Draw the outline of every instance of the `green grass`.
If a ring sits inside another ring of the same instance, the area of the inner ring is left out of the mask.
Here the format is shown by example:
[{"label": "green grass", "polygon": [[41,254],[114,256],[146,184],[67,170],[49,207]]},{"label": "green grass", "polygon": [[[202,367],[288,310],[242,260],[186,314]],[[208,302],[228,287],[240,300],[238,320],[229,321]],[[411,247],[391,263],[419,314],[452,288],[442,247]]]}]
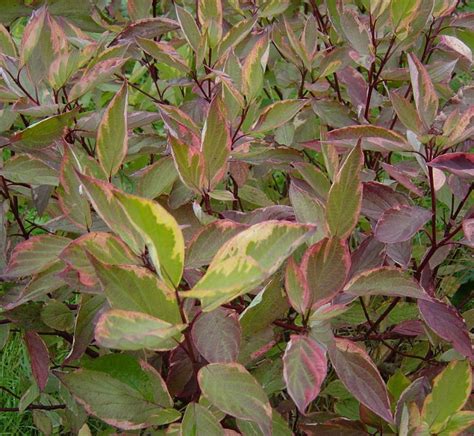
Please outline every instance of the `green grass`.
[{"label": "green grass", "polygon": [[[30,372],[29,363],[24,345],[19,335],[13,335],[0,353],[0,386],[7,388],[20,398],[29,385]],[[38,434],[34,428],[31,413],[27,412],[21,414],[14,412],[0,412],[0,435],[31,435]],[[9,393],[0,389],[0,407],[18,407],[18,399]]]}]

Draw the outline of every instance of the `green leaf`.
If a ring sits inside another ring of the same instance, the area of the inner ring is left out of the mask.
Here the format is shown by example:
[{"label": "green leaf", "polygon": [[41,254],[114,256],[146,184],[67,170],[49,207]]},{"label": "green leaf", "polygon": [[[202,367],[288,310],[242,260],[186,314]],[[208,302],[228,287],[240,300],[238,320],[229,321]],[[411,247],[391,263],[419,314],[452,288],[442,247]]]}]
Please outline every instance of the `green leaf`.
[{"label": "green leaf", "polygon": [[178,177],[178,174],[173,161],[172,157],[163,157],[153,164],[146,167],[142,170],[134,174],[133,177],[137,182],[137,195],[151,199],[156,198],[169,191],[172,186]]},{"label": "green leaf", "polygon": [[185,327],[185,325],[174,325],[144,313],[124,310],[113,309],[101,314],[97,322],[95,329],[95,336],[96,340],[101,346],[121,350],[136,350],[147,349],[157,351],[173,350],[181,342],[182,338],[181,332]]},{"label": "green leaf", "polygon": [[318,396],[327,372],[327,362],[325,352],[318,343],[309,337],[305,336],[292,335],[290,340],[287,345],[283,358],[284,370],[283,372],[287,389],[289,394],[297,406],[300,413],[304,414],[308,405]]},{"label": "green leaf", "polygon": [[341,239],[347,238],[355,227],[357,223],[361,207],[362,195],[362,185],[360,179],[360,173],[364,161],[360,143],[350,152],[339,171],[329,192],[326,208],[326,218],[330,234]]},{"label": "green leaf", "polygon": [[204,277],[197,283],[191,291],[181,293],[184,298],[200,298],[203,311],[210,311],[242,294],[249,292],[274,273],[291,253],[311,235],[312,227],[283,221],[267,221],[255,225],[235,236],[223,245],[214,257]]},{"label": "green leaf", "polygon": [[474,424],[474,411],[462,411],[454,414],[449,418],[447,423],[443,430],[437,434],[439,436],[452,436],[462,434],[461,431],[470,429]]},{"label": "green leaf", "polygon": [[72,111],[47,118],[29,126],[25,129],[14,134],[10,139],[11,143],[20,142],[21,145],[30,150],[36,150],[51,146],[54,141],[60,139],[65,134],[66,130],[73,122],[74,118],[77,114],[77,110]]},{"label": "green leaf", "polygon": [[223,30],[222,26],[223,16],[223,8],[221,0],[199,0],[197,4],[198,6],[198,16],[203,28],[207,35],[209,46],[212,50],[219,43],[222,38],[222,34]]},{"label": "green leaf", "polygon": [[394,92],[390,92],[390,97],[393,107],[400,121],[404,124],[406,128],[418,134],[423,132],[423,124],[416,110],[416,109],[410,101],[404,97]]},{"label": "green leaf", "polygon": [[242,365],[235,363],[219,364],[221,363],[214,363],[201,368],[198,374],[198,379],[199,385],[203,394],[215,407],[232,416],[257,423],[265,436],[270,436],[272,433],[272,409],[265,393],[262,388],[247,370]]},{"label": "green leaf", "polygon": [[175,50],[171,44],[163,42],[157,42],[153,40],[141,38],[137,38],[138,45],[146,52],[159,62],[177,70],[182,73],[187,74],[191,71],[182,56]]},{"label": "green leaf", "polygon": [[50,300],[44,307],[41,313],[41,318],[44,323],[49,327],[59,331],[65,331],[70,330],[74,323],[74,316],[70,309],[63,303],[56,300]]},{"label": "green leaf", "polygon": [[230,29],[222,40],[217,48],[217,57],[219,58],[226,55],[227,51],[235,47],[244,40],[254,27],[254,26],[258,18],[254,17],[245,20],[239,21],[233,26]]},{"label": "green leaf", "polygon": [[58,178],[57,171],[39,159],[29,154],[18,154],[7,160],[4,165],[0,170],[1,175],[13,182],[30,184],[35,185],[47,185],[58,186]]},{"label": "green leaf", "polygon": [[130,223],[143,239],[148,249],[150,258],[159,275],[164,281],[173,286],[178,286],[180,282],[183,270],[184,260],[184,241],[183,236],[178,224],[172,215],[156,202],[138,197],[119,192],[114,193],[122,206]]},{"label": "green leaf", "polygon": [[188,43],[192,48],[194,52],[198,52],[201,38],[201,34],[199,29],[192,15],[188,11],[181,7],[175,4],[177,18],[180,25],[182,31]]},{"label": "green leaf", "polygon": [[227,167],[227,161],[231,148],[231,139],[226,117],[222,101],[220,97],[215,97],[210,104],[207,116],[202,133],[201,146],[201,150],[204,162],[206,181],[208,190],[212,190],[225,175]]},{"label": "green leaf", "polygon": [[343,291],[356,296],[374,295],[397,296],[403,296],[415,298],[428,299],[430,298],[419,284],[418,282],[413,279],[411,275],[400,269],[392,267],[380,267],[359,273],[346,284]]},{"label": "green leaf", "polygon": [[259,117],[251,132],[254,133],[262,133],[267,131],[276,129],[292,119],[295,115],[299,113],[302,108],[307,102],[304,100],[282,100],[268,106]]},{"label": "green leaf", "polygon": [[422,418],[430,427],[431,433],[438,433],[443,427],[452,415],[461,410],[468,399],[472,388],[472,371],[469,361],[453,361],[434,379],[431,393],[425,399],[422,411]]},{"label": "green leaf", "polygon": [[414,54],[408,54],[408,62],[414,99],[418,113],[426,129],[430,128],[434,120],[437,115],[439,102],[434,86],[427,70]]},{"label": "green leaf", "polygon": [[250,102],[258,96],[262,90],[263,86],[263,76],[266,63],[266,58],[269,48],[269,43],[268,36],[263,36],[254,44],[250,52],[245,59],[242,69],[242,91],[247,99],[247,102]]},{"label": "green leaf", "polygon": [[128,96],[127,83],[125,80],[121,88],[108,105],[99,124],[96,143],[96,150],[99,161],[109,179],[118,171],[126,155],[128,147],[127,114]]},{"label": "green leaf", "polygon": [[193,402],[188,404],[182,422],[182,434],[185,435],[221,436],[224,434],[224,430],[221,426],[216,418],[209,410],[198,403]]},{"label": "green leaf", "polygon": [[144,313],[173,324],[177,324],[181,322],[181,318],[174,291],[168,287],[165,283],[159,280],[155,274],[145,268],[131,265],[108,265],[94,259],[93,263],[98,276],[104,287],[105,294],[112,308]]},{"label": "green leaf", "polygon": [[[161,377],[151,366],[144,362],[140,362],[141,369],[129,361],[130,355],[127,360],[114,358],[109,362],[99,361],[109,356],[103,356],[90,370],[82,368],[68,374],[56,373],[63,383],[71,392],[79,403],[84,406],[87,412],[101,419],[111,425],[126,430],[145,428],[154,425],[163,425],[179,419],[180,415],[178,411],[170,408],[172,404]],[[153,392],[150,392],[150,386],[154,387]]]}]

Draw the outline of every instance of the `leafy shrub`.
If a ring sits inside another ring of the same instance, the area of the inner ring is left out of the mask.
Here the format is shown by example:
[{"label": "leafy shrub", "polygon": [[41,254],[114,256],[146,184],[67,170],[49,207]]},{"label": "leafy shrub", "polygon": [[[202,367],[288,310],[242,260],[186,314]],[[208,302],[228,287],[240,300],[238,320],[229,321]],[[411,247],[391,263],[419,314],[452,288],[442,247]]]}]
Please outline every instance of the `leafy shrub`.
[{"label": "leafy shrub", "polygon": [[472,61],[473,17],[457,0],[262,1],[210,0],[188,1],[4,1],[0,1],[0,88],[3,161],[1,169],[3,282],[0,342],[23,338],[33,373],[16,408],[1,411],[33,413],[35,425],[44,433],[88,433],[87,420],[102,429],[147,430],[149,434],[215,435],[362,434],[459,434],[472,425],[474,412],[464,408],[470,393],[472,348],[469,331],[474,323],[469,249],[474,242],[472,126],[474,90],[468,83]]}]

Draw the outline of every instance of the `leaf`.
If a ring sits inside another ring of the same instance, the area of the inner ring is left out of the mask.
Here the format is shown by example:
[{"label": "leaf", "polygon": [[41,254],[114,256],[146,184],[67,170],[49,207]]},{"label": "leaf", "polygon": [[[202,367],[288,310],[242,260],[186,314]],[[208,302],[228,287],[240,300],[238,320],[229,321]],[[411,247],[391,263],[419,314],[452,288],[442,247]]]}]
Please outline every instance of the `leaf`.
[{"label": "leaf", "polygon": [[173,286],[178,286],[182,275],[184,260],[184,240],[181,230],[173,216],[157,203],[149,200],[116,191],[115,195],[122,206],[130,223],[143,239],[148,249],[149,255],[154,266],[162,279]]},{"label": "leaf", "polygon": [[198,403],[193,402],[188,404],[183,419],[181,428],[183,435],[197,435],[220,436],[224,435],[224,430],[221,426],[216,418],[209,410]]},{"label": "leaf", "polygon": [[191,268],[199,268],[210,263],[220,247],[230,239],[248,227],[244,224],[240,224],[230,220],[217,220],[207,225],[198,231],[193,237],[189,243],[186,253],[186,267]]},{"label": "leaf", "polygon": [[355,398],[376,414],[389,423],[393,422],[393,417],[390,408],[390,403],[386,387],[382,378],[377,368],[365,351],[354,343],[348,340],[339,338],[335,338],[335,340],[328,349],[330,360],[339,378]]},{"label": "leaf", "polygon": [[250,421],[257,423],[259,427],[265,436],[270,436],[272,433],[272,409],[265,393],[262,388],[252,376],[242,365],[235,363],[214,363],[201,368],[198,374],[198,382],[204,396],[216,407],[228,414],[237,418]]},{"label": "leaf", "polygon": [[147,349],[157,351],[162,351],[174,349],[182,339],[181,331],[186,327],[183,325],[174,325],[144,313],[124,310],[113,309],[103,313],[99,316],[95,330],[95,339],[102,346],[122,350],[136,350]]},{"label": "leaf", "polygon": [[471,394],[472,384],[472,372],[471,367],[468,361],[452,361],[433,381],[433,385],[431,393],[426,397],[423,405],[422,416],[423,420],[430,426],[430,433],[437,433],[442,429],[451,416],[462,409]]},{"label": "leaf", "polygon": [[363,185],[363,198],[362,202],[361,213],[367,217],[378,221],[386,210],[406,205],[410,205],[409,199],[403,194],[394,190],[388,186],[377,182],[365,182]]},{"label": "leaf", "polygon": [[40,391],[45,389],[49,376],[49,362],[50,358],[48,349],[46,345],[39,335],[39,334],[33,331],[26,331],[24,337],[27,348],[31,366],[32,373]]},{"label": "leaf", "polygon": [[105,297],[102,295],[93,295],[95,296],[82,295],[78,313],[76,317],[74,329],[74,337],[72,347],[64,362],[67,364],[81,357],[86,350],[93,338],[97,318],[105,302]]},{"label": "leaf", "polygon": [[305,315],[308,310],[311,306],[312,298],[304,273],[301,268],[291,256],[287,264],[285,279],[285,287],[290,305],[299,313]]},{"label": "leaf", "polygon": [[290,340],[287,345],[283,359],[284,368],[283,372],[286,385],[289,394],[297,406],[300,413],[304,414],[308,405],[318,396],[327,371],[327,360],[324,352],[319,344],[309,337],[305,336],[292,335]]},{"label": "leaf", "polygon": [[439,336],[453,345],[454,349],[471,360],[474,360],[474,354],[466,325],[464,320],[459,314],[455,308],[439,300],[433,299],[429,300],[418,300],[418,307],[422,318],[429,327]]},{"label": "leaf", "polygon": [[210,363],[220,363],[235,362],[238,357],[240,347],[241,335],[241,330],[237,314],[233,311],[221,308],[218,308],[210,312],[204,312],[193,322],[192,333],[193,342],[201,355]]},{"label": "leaf", "polygon": [[201,145],[201,149],[207,181],[207,189],[211,191],[224,176],[227,168],[227,161],[231,148],[231,139],[222,101],[219,97],[215,97],[210,104],[202,134]]},{"label": "leaf", "polygon": [[263,36],[254,44],[250,52],[246,58],[242,67],[242,91],[249,102],[255,99],[259,94],[263,86],[263,75],[266,64],[266,58],[269,47],[269,43],[268,36]]},{"label": "leaf", "polygon": [[175,4],[176,11],[176,15],[182,31],[188,43],[192,48],[194,52],[198,52],[201,38],[201,34],[199,29],[192,15],[188,11],[181,7]]},{"label": "leaf", "polygon": [[362,186],[360,182],[360,172],[363,165],[363,154],[359,144],[349,154],[339,171],[329,192],[326,207],[326,217],[327,223],[331,236],[343,239],[347,238],[355,227],[357,223],[360,211],[362,198]]},{"label": "leaf", "polygon": [[147,314],[172,324],[177,324],[182,321],[174,292],[163,282],[158,279],[157,276],[147,269],[142,267],[130,265],[107,265],[93,258],[93,264],[98,276],[104,287],[104,292],[110,304],[113,309],[128,310]]},{"label": "leaf", "polygon": [[74,118],[77,114],[76,110],[67,112],[47,118],[29,126],[25,129],[14,134],[10,139],[11,143],[19,142],[25,147],[30,150],[36,150],[51,146],[55,140],[60,139],[65,134],[66,130],[73,122]]},{"label": "leaf", "polygon": [[462,434],[462,430],[467,430],[474,425],[474,411],[462,411],[454,414],[450,417],[445,427],[442,431],[437,434],[440,436],[452,436]]},{"label": "leaf", "polygon": [[431,211],[417,206],[401,205],[386,210],[382,215],[377,223],[374,233],[376,238],[382,242],[389,243],[394,243],[403,242],[409,240],[432,218]]},{"label": "leaf", "polygon": [[423,133],[423,124],[415,108],[411,102],[406,98],[397,94],[397,93],[391,91],[390,97],[394,110],[397,116],[406,128],[418,134]]},{"label": "leaf", "polygon": [[96,143],[96,150],[99,161],[103,169],[110,179],[119,169],[126,155],[128,147],[127,114],[128,96],[127,83],[125,80],[121,88],[108,105],[99,124]]},{"label": "leaf", "polygon": [[198,17],[204,28],[207,33],[207,37],[210,48],[213,49],[220,41],[222,37],[223,6],[221,0],[198,0]]},{"label": "leaf", "polygon": [[19,183],[25,183],[33,185],[47,185],[58,186],[58,180],[57,171],[39,159],[29,154],[19,154],[7,160],[4,164],[3,168],[0,169],[0,174],[11,181]]},{"label": "leaf", "polygon": [[27,276],[38,273],[45,270],[53,264],[58,261],[58,257],[61,252],[71,241],[70,239],[55,235],[48,234],[44,234],[32,237],[16,245],[12,253],[8,264],[3,276],[11,278]]},{"label": "leaf", "polygon": [[98,85],[106,81],[119,71],[121,67],[126,63],[126,59],[120,58],[110,58],[96,63],[93,67],[86,71],[81,78],[74,84],[69,93],[69,100],[74,101],[94,88]]},{"label": "leaf", "polygon": [[292,119],[297,114],[301,111],[302,107],[306,104],[306,100],[282,100],[268,106],[259,117],[252,129],[251,133],[262,133],[267,131],[276,129]]},{"label": "leaf", "polygon": [[370,270],[361,272],[351,279],[344,287],[344,292],[358,296],[373,295],[396,296],[402,296],[428,300],[430,298],[419,284],[407,273],[398,268],[390,267],[380,267]]},{"label": "leaf", "polygon": [[178,176],[172,157],[163,157],[153,164],[146,167],[133,175],[134,179],[137,180],[137,195],[151,199],[155,199],[170,190]]},{"label": "leaf", "polygon": [[257,20],[256,16],[248,19],[239,21],[233,26],[230,29],[222,40],[217,48],[217,57],[219,58],[227,54],[229,50],[235,47],[246,38],[246,37],[252,30]]},{"label": "leaf", "polygon": [[74,321],[74,316],[72,311],[65,304],[60,302],[56,300],[50,300],[44,307],[41,313],[41,320],[49,327],[59,331],[66,331],[70,330],[73,325]]},{"label": "leaf", "polygon": [[134,44],[137,38],[146,38],[150,39],[157,38],[164,34],[179,28],[178,22],[165,17],[159,16],[157,17],[140,19],[129,24],[119,33],[109,45],[109,46]]},{"label": "leaf", "polygon": [[182,56],[175,50],[171,44],[163,42],[157,42],[153,40],[141,38],[137,38],[138,45],[146,52],[159,62],[177,70],[182,73],[187,74],[191,71]]},{"label": "leaf", "polygon": [[449,153],[441,155],[427,163],[431,167],[446,171],[464,179],[470,179],[474,178],[474,157],[472,153],[464,153],[459,152],[455,153]]},{"label": "leaf", "polygon": [[304,253],[301,264],[301,268],[303,272],[311,298],[311,305],[316,303],[323,304],[332,299],[343,288],[351,264],[349,251],[346,242],[337,238],[326,238],[312,246]]},{"label": "leaf", "polygon": [[381,138],[403,144],[407,143],[406,142],[405,138],[401,135],[392,130],[387,129],[383,127],[372,125],[354,125],[333,130],[327,133],[327,138],[329,141],[334,140],[350,139],[369,138]]},{"label": "leaf", "polygon": [[119,355],[115,354],[108,365],[104,365],[103,359],[111,356],[104,356],[96,360],[91,369],[82,368],[70,373],[56,373],[61,381],[71,392],[79,403],[86,409],[87,413],[98,417],[110,425],[126,430],[140,429],[155,425],[164,425],[179,419],[180,415],[176,410],[170,408],[172,404],[160,375],[149,365],[141,361],[139,366],[131,356]]},{"label": "leaf", "polygon": [[427,70],[413,53],[408,54],[408,64],[415,103],[419,115],[424,124],[425,128],[430,128],[437,114],[439,101],[431,79]]},{"label": "leaf", "polygon": [[210,311],[242,294],[249,292],[274,273],[291,253],[310,236],[312,227],[283,221],[267,221],[262,223],[254,225],[235,236],[220,248],[214,257],[205,275],[194,287],[191,291],[183,292],[182,296],[186,298],[200,298],[203,311]]}]

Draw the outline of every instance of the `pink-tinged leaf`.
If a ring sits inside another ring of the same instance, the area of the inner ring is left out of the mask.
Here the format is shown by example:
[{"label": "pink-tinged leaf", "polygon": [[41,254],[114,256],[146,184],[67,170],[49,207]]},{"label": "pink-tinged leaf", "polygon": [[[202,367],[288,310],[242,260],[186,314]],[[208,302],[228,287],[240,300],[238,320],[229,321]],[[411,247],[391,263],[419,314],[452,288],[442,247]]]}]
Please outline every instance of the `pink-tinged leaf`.
[{"label": "pink-tinged leaf", "polygon": [[16,245],[13,251],[3,277],[7,277],[11,278],[27,276],[38,273],[46,269],[59,260],[58,257],[62,251],[71,241],[70,239],[55,235],[49,234],[42,234],[44,235],[35,236]]},{"label": "pink-tinged leaf", "polygon": [[418,320],[407,320],[409,321],[404,321],[394,327],[391,332],[406,336],[412,336],[417,337],[415,336],[423,335],[425,332],[422,321]]},{"label": "pink-tinged leaf", "polygon": [[297,406],[300,413],[305,414],[306,408],[318,395],[327,372],[327,361],[325,353],[319,344],[309,337],[305,336],[292,335],[290,340],[287,345],[283,359],[283,374],[288,392],[291,397]]},{"label": "pink-tinged leaf", "polygon": [[99,161],[109,179],[117,172],[120,167],[127,152],[128,146],[127,115],[128,93],[127,89],[128,85],[125,80],[119,91],[110,102],[100,122],[98,129],[96,145],[96,150]]},{"label": "pink-tinged leaf", "polygon": [[460,153],[450,153],[439,156],[433,160],[428,163],[429,166],[451,173],[465,179],[470,179],[474,178],[474,154],[470,153]]},{"label": "pink-tinged leaf", "polygon": [[471,219],[464,219],[462,225],[464,235],[469,245],[474,246],[474,218],[469,218]]},{"label": "pink-tinged leaf", "polygon": [[391,424],[393,420],[387,389],[384,382],[377,368],[369,356],[364,350],[354,343],[346,339],[336,338],[334,342],[328,348],[329,356],[332,364],[339,378],[355,398],[376,414]]},{"label": "pink-tinged leaf", "polygon": [[375,237],[379,240],[386,243],[395,243],[407,241],[412,238],[431,218],[431,211],[417,206],[402,205],[386,210],[377,223],[375,230]]},{"label": "pink-tinged leaf", "polygon": [[410,176],[395,166],[386,163],[382,163],[382,166],[387,173],[388,173],[390,177],[397,181],[406,188],[421,198],[423,195],[423,191],[419,188],[410,180]]},{"label": "pink-tinged leaf", "polygon": [[152,18],[144,18],[133,22],[126,26],[124,30],[119,33],[109,45],[111,46],[118,45],[125,45],[134,43],[137,37],[152,39],[168,32],[178,29],[179,25],[176,21],[163,17],[156,17]]},{"label": "pink-tinged leaf", "polygon": [[443,339],[452,344],[455,350],[470,359],[474,361],[474,354],[469,335],[464,319],[460,315],[455,308],[439,300],[433,299],[427,301],[423,300],[418,300],[418,308],[423,319],[430,328],[439,336]]},{"label": "pink-tinged leaf", "polygon": [[103,60],[94,65],[91,69],[85,72],[81,79],[76,82],[69,92],[69,99],[72,101],[77,99],[98,85],[112,78],[115,73],[126,63],[126,59],[120,58],[113,58],[111,59]]},{"label": "pink-tinged leaf", "polygon": [[288,260],[285,277],[285,287],[288,298],[291,305],[295,310],[301,314],[305,315],[307,311],[311,306],[311,295],[303,272],[301,268],[296,262],[293,257]]},{"label": "pink-tinged leaf", "polygon": [[428,295],[419,284],[419,283],[412,278],[411,275],[397,268],[391,267],[381,267],[372,270],[361,272],[350,280],[344,287],[344,291],[350,294],[359,296],[370,295],[399,296],[403,296],[421,299],[429,299]]},{"label": "pink-tinged leaf", "polygon": [[404,144],[406,141],[404,137],[398,133],[380,126],[370,125],[354,125],[333,130],[327,133],[327,138],[329,141],[334,140],[367,138],[382,138]]},{"label": "pink-tinged leaf", "polygon": [[256,122],[252,129],[252,133],[260,133],[275,129],[283,125],[294,117],[302,108],[306,104],[306,100],[281,100],[265,108],[265,109]]},{"label": "pink-tinged leaf", "polygon": [[263,84],[263,77],[266,64],[266,59],[269,48],[269,39],[267,35],[260,38],[253,46],[251,50],[245,59],[242,68],[242,90],[248,101],[252,101],[261,91]]},{"label": "pink-tinged leaf", "polygon": [[237,312],[222,308],[217,308],[216,310],[206,313],[202,313],[193,324],[192,331],[192,336],[194,344],[201,355],[210,363],[218,363],[233,362],[237,361],[239,353],[241,338],[241,330]]},{"label": "pink-tinged leaf", "polygon": [[361,213],[367,217],[377,220],[381,217],[386,210],[403,205],[409,205],[409,199],[403,194],[395,191],[390,187],[378,182],[367,182],[363,184],[363,198],[362,202]]},{"label": "pink-tinged leaf", "polygon": [[24,337],[28,352],[33,375],[40,391],[43,391],[47,383],[49,375],[49,352],[46,345],[39,335],[39,334],[33,331],[27,331]]},{"label": "pink-tinged leaf", "polygon": [[157,42],[149,39],[137,38],[138,45],[146,52],[159,62],[177,70],[180,72],[185,74],[189,73],[189,68],[186,63],[186,62],[170,43],[162,42]]},{"label": "pink-tinged leaf", "polygon": [[416,106],[419,115],[424,124],[425,128],[430,128],[437,114],[439,101],[433,84],[428,72],[424,66],[412,52],[408,56],[408,62],[412,87]]},{"label": "pink-tinged leaf", "polygon": [[227,161],[231,147],[231,140],[230,133],[223,103],[220,97],[216,96],[212,101],[209,107],[201,138],[201,150],[204,162],[206,181],[208,190],[212,190],[224,176],[227,170]]},{"label": "pink-tinged leaf", "polygon": [[350,153],[339,171],[329,192],[326,207],[326,217],[327,223],[331,236],[343,239],[347,238],[355,227],[358,220],[361,207],[362,195],[362,185],[360,182],[360,172],[362,168],[364,160],[363,154],[359,143]]},{"label": "pink-tinged leaf", "polygon": [[310,304],[318,303],[318,305],[323,304],[331,299],[343,288],[351,263],[349,250],[345,241],[337,238],[326,239],[326,238],[310,247],[304,254],[301,265],[301,269],[304,275],[311,298]]}]

